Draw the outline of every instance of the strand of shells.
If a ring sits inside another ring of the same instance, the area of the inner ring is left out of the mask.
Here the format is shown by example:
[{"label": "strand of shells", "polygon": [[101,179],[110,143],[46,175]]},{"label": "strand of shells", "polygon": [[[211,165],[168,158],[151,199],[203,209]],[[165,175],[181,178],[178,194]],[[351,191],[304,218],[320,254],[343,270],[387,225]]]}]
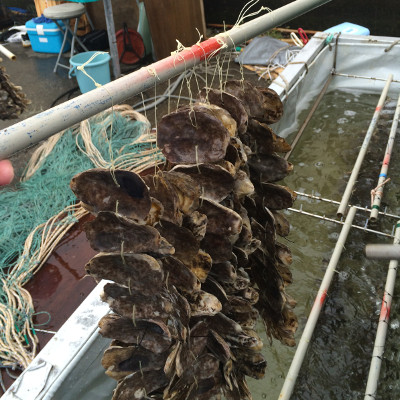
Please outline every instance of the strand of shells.
[{"label": "strand of shells", "polygon": [[6,71],[4,67],[0,67],[0,119],[4,120],[9,119],[17,118],[23,112],[26,107],[30,102],[22,91],[22,87],[16,86],[10,82],[9,77],[5,72]]},{"label": "strand of shells", "polygon": [[203,88],[200,94],[201,101],[164,116],[158,125],[157,144],[167,159],[164,169],[142,177],[130,171],[94,169],[76,175],[71,182],[71,188],[84,207],[97,217],[85,225],[86,235],[93,249],[100,252],[86,266],[86,272],[96,280],[106,279],[115,282],[105,284],[102,300],[108,303],[113,313],[103,317],[99,323],[101,335],[113,339],[102,360],[107,375],[119,381],[113,395],[113,400],[144,399],[186,400],[191,399],[252,399],[245,377],[261,378],[265,375],[266,361],[261,353],[263,344],[255,329],[257,321],[262,318],[268,334],[288,345],[293,345],[297,321],[293,312],[294,302],[285,292],[285,288],[292,280],[289,268],[292,258],[289,248],[277,240],[277,235],[284,237],[289,234],[289,223],[279,211],[292,205],[296,195],[288,188],[274,184],[292,171],[292,165],[276,154],[289,151],[290,147],[284,139],[276,135],[268,125],[281,118],[283,108],[279,97],[269,89],[258,89],[245,81],[228,81],[224,91]]}]

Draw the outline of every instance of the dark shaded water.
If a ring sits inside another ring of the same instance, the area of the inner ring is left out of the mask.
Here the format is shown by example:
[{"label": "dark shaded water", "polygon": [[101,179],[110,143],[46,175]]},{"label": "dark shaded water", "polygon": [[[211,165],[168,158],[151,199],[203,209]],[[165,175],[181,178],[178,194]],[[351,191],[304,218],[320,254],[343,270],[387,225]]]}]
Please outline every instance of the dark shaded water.
[{"label": "dark shaded water", "polygon": [[[367,260],[362,253],[366,243],[392,243],[393,239],[354,229],[350,233],[316,329],[297,382],[292,399],[363,399],[365,390],[387,271],[388,262]],[[290,159],[294,166],[294,173],[283,182],[295,190],[339,201],[344,190],[379,97],[374,95],[340,92],[333,92],[326,95]],[[288,288],[288,292],[298,301],[296,311],[299,318],[299,328],[295,339],[299,340],[341,229],[341,225],[288,211],[287,215],[293,227],[289,239],[294,261],[292,265],[294,283]],[[370,205],[370,192],[376,185],[389,133],[393,110],[381,118],[380,127],[373,136],[351,203],[363,206]],[[391,318],[377,399],[400,399],[399,364],[400,353],[397,342],[400,323],[399,289],[397,285],[394,295]],[[267,375],[264,381],[251,381],[254,399],[277,399],[296,348],[287,348],[274,341],[272,347],[266,346],[265,354],[269,364]],[[389,172],[392,182],[385,188],[384,199],[389,211],[397,216],[400,212],[399,193],[395,182],[400,172],[399,156],[393,153]],[[297,210],[302,205],[304,211],[335,218],[337,206],[323,202],[299,197],[294,206]],[[380,219],[377,225],[371,228],[391,234],[393,225],[397,220],[386,217]],[[354,224],[364,226],[368,213],[358,212]],[[397,138],[394,153],[398,153],[400,139]]]}]

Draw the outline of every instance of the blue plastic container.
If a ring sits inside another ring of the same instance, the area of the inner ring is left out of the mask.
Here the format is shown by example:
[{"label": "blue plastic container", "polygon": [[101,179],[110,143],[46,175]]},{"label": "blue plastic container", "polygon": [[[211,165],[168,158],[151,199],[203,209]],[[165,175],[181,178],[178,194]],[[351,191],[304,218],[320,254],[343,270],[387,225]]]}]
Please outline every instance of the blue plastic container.
[{"label": "blue plastic container", "polygon": [[330,28],[324,31],[324,32],[329,33],[338,33],[340,32],[344,34],[363,35],[367,36],[371,34],[368,28],[355,24],[347,22],[345,22]]},{"label": "blue plastic container", "polygon": [[[64,36],[64,32],[59,29],[55,22],[47,23],[42,23],[38,24],[31,20],[27,21],[25,25],[33,51],[43,53],[59,53],[61,48]],[[65,52],[70,50],[70,42],[67,40],[63,50]],[[58,22],[63,29],[64,25],[60,19]]]},{"label": "blue plastic container", "polygon": [[[69,74],[76,77],[81,93],[86,93],[96,88],[95,82],[101,85],[111,82],[109,61],[111,57],[110,57],[109,53],[96,51],[90,51],[77,54],[70,58],[71,69]],[[82,71],[77,68],[90,60],[90,62],[84,66],[84,70],[86,71],[87,75]]]}]

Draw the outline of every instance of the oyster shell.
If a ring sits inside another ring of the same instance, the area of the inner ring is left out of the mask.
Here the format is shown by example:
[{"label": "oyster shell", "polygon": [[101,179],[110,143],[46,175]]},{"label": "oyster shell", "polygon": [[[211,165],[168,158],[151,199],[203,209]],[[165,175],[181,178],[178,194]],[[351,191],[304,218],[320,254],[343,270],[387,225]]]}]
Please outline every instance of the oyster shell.
[{"label": "oyster shell", "polygon": [[113,338],[121,342],[139,345],[155,353],[162,353],[172,346],[172,339],[171,334],[167,326],[162,322],[149,319],[147,320],[142,320],[136,319],[134,324],[132,317],[125,317],[115,314],[108,314],[99,321],[100,334],[104,337]]},{"label": "oyster shell", "polygon": [[282,213],[275,210],[271,210],[272,215],[273,213],[274,219],[274,224],[276,229],[276,233],[280,236],[285,237],[289,235],[290,231],[290,224],[288,220],[284,217]]},{"label": "oyster shell", "polygon": [[201,197],[219,202],[226,198],[233,190],[234,186],[234,179],[231,174],[222,167],[218,165],[210,164],[199,164],[195,165],[177,165],[170,171],[175,172],[180,172],[190,176],[193,179],[200,185]]},{"label": "oyster shell", "polygon": [[200,92],[200,97],[203,101],[207,101],[220,107],[228,111],[235,120],[237,124],[237,129],[239,133],[245,132],[247,128],[248,115],[243,105],[237,97],[224,91],[221,91],[217,89],[207,88],[203,88]]},{"label": "oyster shell", "polygon": [[189,175],[178,172],[169,171],[164,173],[164,177],[174,188],[179,200],[178,207],[180,211],[187,215],[189,215],[196,211],[199,205],[199,200],[201,193],[201,189],[199,184],[193,179]]},{"label": "oyster shell", "polygon": [[72,178],[70,184],[71,189],[77,197],[90,212],[97,213],[101,211],[111,211],[143,223],[146,219],[150,211],[151,203],[149,191],[143,180],[136,174],[132,172],[124,170],[116,170],[112,171],[98,168],[79,173]]},{"label": "oyster shell", "polygon": [[191,230],[195,238],[200,241],[203,239],[206,232],[207,224],[207,215],[203,214],[198,211],[194,211],[193,213],[184,217],[182,225],[190,230]]},{"label": "oyster shell", "polygon": [[150,197],[151,196],[157,199],[163,206],[162,219],[166,220],[179,225],[182,223],[182,214],[179,208],[179,198],[177,193],[175,189],[167,179],[165,179],[163,172],[159,172],[155,175],[148,175],[143,178],[144,181],[149,188]]},{"label": "oyster shell", "polygon": [[275,182],[283,179],[293,170],[293,165],[281,157],[273,154],[268,155],[260,154],[254,155],[249,156],[248,160],[248,164],[252,173],[260,182]]},{"label": "oyster shell", "polygon": [[218,313],[222,310],[222,306],[219,300],[213,295],[207,292],[201,290],[195,293],[191,293],[188,297],[189,302],[191,310],[191,315],[193,316],[214,315]]},{"label": "oyster shell", "polygon": [[264,196],[264,205],[271,210],[280,210],[292,207],[297,196],[296,193],[286,186],[282,186],[270,183],[261,183],[261,190]]},{"label": "oyster shell", "polygon": [[211,110],[203,105],[197,105],[190,107],[183,107],[174,112],[163,117],[158,125],[157,140],[157,145],[161,150],[169,162],[176,164],[190,164],[216,162],[224,158],[229,142],[230,134],[224,125],[214,114]]},{"label": "oyster shell", "polygon": [[189,293],[200,290],[200,283],[198,279],[195,274],[178,259],[174,257],[165,257],[158,261],[162,264],[161,265],[166,277],[166,285],[174,285],[176,288]]},{"label": "oyster shell", "polygon": [[139,371],[127,376],[118,383],[113,395],[112,400],[133,400],[148,399],[148,395],[161,390],[168,385],[169,380],[162,370],[151,370],[149,371]]},{"label": "oyster shell", "polygon": [[189,262],[198,252],[200,248],[200,242],[198,241],[190,230],[182,226],[179,226],[168,221],[161,220],[159,224],[156,225],[156,228],[165,239],[174,246],[175,251],[174,256],[183,262]]},{"label": "oyster shell", "polygon": [[111,346],[105,350],[102,360],[102,365],[105,370],[107,375],[113,379],[120,380],[129,375],[136,372],[144,372],[162,369],[168,356],[168,352],[160,353],[154,353],[139,346],[130,346],[126,347],[116,346]]},{"label": "oyster shell", "polygon": [[281,117],[283,113],[283,105],[278,95],[273,90],[266,88],[258,88],[246,81],[231,80],[225,83],[225,91],[237,97],[242,103],[246,111],[249,116],[258,120],[269,124],[277,122]]},{"label": "oyster shell", "polygon": [[199,211],[207,216],[207,223],[206,234],[212,234],[224,236],[227,236],[239,234],[242,228],[242,219],[239,214],[231,209],[211,200],[203,199],[202,203],[199,209]]},{"label": "oyster shell", "polygon": [[158,262],[152,257],[146,254],[124,254],[126,255],[107,253],[100,253],[92,258],[85,267],[86,272],[90,275],[97,281],[104,279],[109,279],[122,285],[125,285],[134,291],[139,291],[144,295],[152,295],[160,292],[163,285],[164,274]]},{"label": "oyster shell", "polygon": [[107,283],[104,287],[101,297],[102,301],[107,302],[112,310],[119,315],[130,318],[134,321],[137,319],[159,319],[166,321],[174,312],[175,303],[166,292],[162,293],[156,293],[151,296],[147,296],[140,293],[132,293],[128,288],[115,284]]},{"label": "oyster shell", "polygon": [[84,230],[92,248],[97,251],[102,252],[119,252],[123,250],[124,253],[150,253],[160,255],[172,255],[175,251],[173,246],[164,238],[160,234],[154,227],[146,225],[139,224],[132,220],[108,211],[101,211],[93,221],[87,222],[84,226]]}]

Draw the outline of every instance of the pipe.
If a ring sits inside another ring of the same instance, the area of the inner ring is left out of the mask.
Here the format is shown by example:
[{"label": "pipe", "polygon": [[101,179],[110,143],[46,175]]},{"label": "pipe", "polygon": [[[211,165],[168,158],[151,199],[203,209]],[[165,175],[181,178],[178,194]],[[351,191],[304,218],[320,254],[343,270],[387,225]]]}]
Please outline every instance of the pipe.
[{"label": "pipe", "polygon": [[15,54],[14,54],[5,47],[4,46],[0,44],[0,52],[2,53],[10,59],[13,60],[17,59],[16,58]]},{"label": "pipe", "polygon": [[391,83],[393,78],[393,74],[389,74],[379,100],[372,119],[366,134],[362,145],[355,163],[344,193],[339,207],[337,211],[337,216],[342,217],[345,213],[347,206],[355,184],[364,158],[367,151],[370,140],[378,120]]},{"label": "pipe", "polygon": [[329,263],[325,272],[325,274],[312,308],[305,327],[301,337],[289,370],[284,382],[281,392],[279,396],[279,400],[289,400],[292,394],[296,380],[314,331],[320,313],[325,301],[330,284],[335,273],[336,267],[343,249],[354,218],[356,213],[356,209],[351,207],[346,218]]},{"label": "pipe", "polygon": [[399,96],[394,117],[393,120],[389,137],[379,177],[377,186],[375,190],[370,193],[374,193],[373,200],[371,207],[372,207],[370,217],[371,221],[374,222],[377,220],[381,202],[383,194],[383,187],[387,178],[387,174],[396,134],[400,115],[400,96]]},{"label": "pipe", "polygon": [[163,82],[187,70],[213,56],[221,51],[226,51],[274,27],[284,23],[331,0],[297,0],[280,8],[234,28],[184,50],[178,54],[168,57],[80,96],[0,131],[0,160],[8,157],[14,153],[40,141],[104,110],[154,86],[155,83]]},{"label": "pipe", "polygon": [[391,245],[385,244],[369,244],[365,246],[365,253],[366,257],[371,259],[390,260],[400,260],[400,245],[396,244]]},{"label": "pipe", "polygon": [[[380,370],[384,351],[392,301],[394,290],[398,263],[400,252],[398,252],[398,256],[396,260],[391,260],[389,264],[384,294],[383,296],[380,314],[376,336],[367,383],[364,400],[376,399],[377,388]],[[393,247],[396,246],[400,248],[399,244],[400,242],[400,222],[397,222]]]}]

